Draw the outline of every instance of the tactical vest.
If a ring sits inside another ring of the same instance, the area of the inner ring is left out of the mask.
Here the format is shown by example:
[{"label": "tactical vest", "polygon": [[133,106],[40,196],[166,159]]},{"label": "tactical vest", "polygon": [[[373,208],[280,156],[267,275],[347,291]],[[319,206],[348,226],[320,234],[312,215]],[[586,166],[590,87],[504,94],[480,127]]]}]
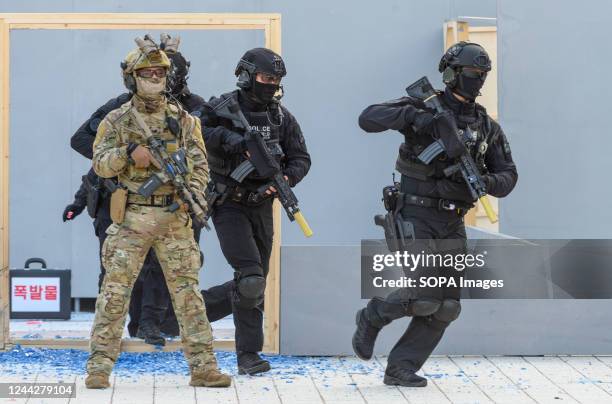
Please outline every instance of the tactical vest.
[{"label": "tactical vest", "polygon": [[[427,165],[423,163],[418,159],[418,155],[430,145],[434,140],[430,133],[416,132],[414,128],[410,128],[404,132],[406,141],[402,143],[399,150],[399,155],[396,164],[396,170],[401,174],[407,177],[421,181],[430,181],[445,178],[444,169],[455,163],[443,152]],[[464,131],[469,128],[469,132],[472,136],[466,145],[478,167],[481,173],[486,173],[485,155],[489,145],[492,141],[491,137],[493,133],[491,122],[484,108],[477,106],[477,118],[472,122],[467,122],[457,119],[457,125],[459,129]]]},{"label": "tactical vest", "polygon": [[[260,112],[243,112],[252,129],[261,133],[268,148],[280,164],[283,154],[280,144],[280,125],[276,125],[271,122],[273,119],[268,111]],[[208,161],[210,170],[219,175],[227,177],[247,158],[244,154],[227,156],[218,155],[214,150],[208,150]],[[252,172],[246,179],[260,180],[264,180],[264,178],[259,177],[256,172]],[[229,128],[237,133],[244,135],[244,130],[233,126]],[[237,91],[230,96],[237,97]]]}]

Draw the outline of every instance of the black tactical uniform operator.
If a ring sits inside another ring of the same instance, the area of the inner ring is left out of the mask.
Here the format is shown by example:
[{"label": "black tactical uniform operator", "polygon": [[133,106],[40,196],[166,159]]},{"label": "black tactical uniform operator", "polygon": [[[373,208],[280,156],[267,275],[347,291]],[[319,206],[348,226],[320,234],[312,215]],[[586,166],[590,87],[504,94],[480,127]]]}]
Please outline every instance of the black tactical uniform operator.
[{"label": "black tactical uniform operator", "polygon": [[233,313],[236,330],[235,338],[239,373],[253,374],[270,370],[270,364],[259,356],[263,343],[263,299],[272,246],[273,228],[272,204],[275,189],[268,186],[270,180],[253,172],[240,182],[230,177],[241,163],[252,157],[247,152],[244,128],[237,127],[234,121],[220,116],[221,106],[234,105],[233,111],[239,108],[248,122],[250,129],[262,134],[268,149],[278,151],[274,155],[279,161],[284,175],[290,186],[295,186],[308,172],[311,162],[300,127],[291,113],[278,102],[277,92],[281,91],[280,82],[286,72],[284,63],[280,56],[267,49],[257,48],[246,52],[238,64],[235,73],[238,77],[238,90],[211,99],[202,112],[202,125],[213,186],[208,193],[219,192],[223,194],[213,206],[209,206],[222,251],[234,271],[234,279],[226,283],[203,291],[208,316],[211,322]]},{"label": "black tactical uniform operator", "polygon": [[[129,311],[130,319],[128,330],[131,336],[137,336],[152,344],[164,344],[165,340],[161,335],[160,330],[169,335],[175,336],[179,334],[178,325],[169,296],[167,286],[161,268],[152,248],[148,253],[141,272],[133,288]],[[106,230],[112,223],[110,216],[110,200],[111,192],[108,186],[110,180],[101,179],[90,168],[75,196],[74,202],[66,207],[62,217],[64,221],[73,219],[83,211],[89,200],[88,212],[94,219],[95,234],[99,238],[100,252],[106,236]],[[179,104],[190,113],[200,110],[205,101],[201,96],[190,92],[187,81],[190,63],[177,49],[181,38],[162,35],[161,46],[172,63],[167,78],[168,100]],[[82,125],[71,138],[71,145],[74,150],[91,160],[93,156],[93,144],[98,126],[104,117],[111,111],[131,100],[134,91],[130,91],[110,100],[102,106],[86,121]],[[199,242],[201,229],[193,220],[194,239]],[[101,262],[98,289],[101,285],[106,271]]]},{"label": "black tactical uniform operator", "polygon": [[[461,175],[445,176],[444,169],[455,163],[457,156],[469,151],[481,174],[488,194],[503,198],[513,190],[518,178],[507,139],[499,125],[488,116],[485,109],[475,101],[492,66],[487,52],[478,44],[462,42],[448,49],[438,65],[447,88],[438,94],[445,112],[436,113],[419,99],[408,97],[370,106],[363,111],[359,118],[359,126],[367,132],[380,132],[391,129],[404,134],[396,169],[401,173],[400,196],[405,204],[400,212],[402,221],[412,224],[415,239],[433,240],[433,246],[444,245],[455,253],[466,252],[466,237],[463,215],[476,203]],[[381,328],[396,319],[408,316],[413,317],[407,329],[390,352],[384,379],[385,384],[408,386],[426,386],[427,380],[415,374],[423,365],[441,339],[447,326],[458,317],[460,309],[460,287],[446,287],[415,294],[405,289],[394,291],[385,298],[373,298],[357,315],[357,329],[353,337],[353,348],[361,359],[371,359],[375,340]],[[439,139],[444,145],[445,151],[427,165],[416,157],[435,139]],[[458,141],[458,135],[466,131],[474,136],[469,141]]]}]

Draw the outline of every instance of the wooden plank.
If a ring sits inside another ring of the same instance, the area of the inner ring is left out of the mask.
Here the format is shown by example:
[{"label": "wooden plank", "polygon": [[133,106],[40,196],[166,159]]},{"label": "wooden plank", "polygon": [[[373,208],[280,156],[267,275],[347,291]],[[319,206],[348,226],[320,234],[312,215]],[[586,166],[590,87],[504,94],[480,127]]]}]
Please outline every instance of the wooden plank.
[{"label": "wooden plank", "polygon": [[[0,364],[0,383],[35,383],[38,370],[33,368],[31,365],[13,364]],[[24,404],[29,400],[26,398],[0,398],[0,403],[8,403],[15,404],[15,403]]]},{"label": "wooden plank", "polygon": [[[267,353],[280,353],[280,268],[281,264],[280,259],[281,237],[281,205],[276,199],[273,204],[273,231],[274,233],[265,294],[264,338],[263,351]],[[268,22],[265,28],[265,47],[274,51],[280,55],[282,51],[281,46],[281,41],[280,14],[276,14]]]},{"label": "wooden plank", "polygon": [[0,309],[2,313],[0,317],[0,350],[5,348],[10,338],[9,325],[9,213],[9,116],[10,99],[9,92],[10,62],[9,29],[4,20],[0,19],[0,135]]},{"label": "wooden plank", "polygon": [[593,356],[568,356],[560,358],[572,367],[591,382],[596,384],[612,396],[612,369],[603,362]]},{"label": "wooden plank", "polygon": [[428,360],[423,368],[426,375],[433,379],[445,396],[450,398],[453,403],[489,403],[493,401],[473,382],[469,376],[458,367],[447,357],[433,357]]},{"label": "wooden plank", "polygon": [[[190,377],[189,375],[164,374],[160,375],[154,375],[154,403],[196,403],[196,389],[189,385]],[[217,401],[207,400],[202,402],[208,403],[217,403]],[[220,390],[228,390],[226,389],[217,389]]]},{"label": "wooden plank", "polygon": [[[423,388],[417,388],[399,387],[400,392],[412,403],[451,403],[436,383],[436,378],[426,374],[421,371],[416,373],[427,378],[428,382],[427,386]],[[378,361],[383,368],[387,368],[387,357],[376,357],[377,363]]]},{"label": "wooden plank", "polygon": [[464,21],[448,21],[443,24],[444,40],[444,51],[454,44],[461,41],[469,41],[469,24]]},{"label": "wooden plank", "polygon": [[[75,383],[76,375],[72,374],[65,374],[63,369],[59,368],[54,369],[45,369],[38,372],[35,383]],[[27,403],[30,404],[68,404],[71,400],[71,398],[49,398],[31,397]]]},{"label": "wooden plank", "polygon": [[604,390],[587,378],[582,375],[566,362],[555,356],[549,356],[547,357],[526,357],[526,361],[532,365],[548,379],[560,388],[561,388],[579,402],[592,403],[601,403],[612,402],[612,397]]},{"label": "wooden plank", "polygon": [[349,375],[367,403],[371,403],[400,404],[405,404],[409,402],[399,389],[398,387],[392,386],[388,386],[383,383],[384,373],[384,368],[375,360],[363,361],[355,357],[340,358],[344,369]]},{"label": "wooden plank", "polygon": [[557,386],[545,377],[535,368],[521,357],[488,357],[489,361],[493,364],[518,387],[539,403],[558,403],[561,401],[575,403],[576,401],[562,389]]},{"label": "wooden plank", "polygon": [[171,24],[184,25],[195,24],[218,25],[244,25],[253,24],[266,25],[270,19],[279,19],[281,14],[275,13],[161,13],[1,13],[0,18],[4,19],[10,24],[20,24],[32,26],[39,24],[156,24]]},{"label": "wooden plank", "polygon": [[[238,399],[235,380],[232,380],[232,386],[229,388],[203,388],[199,387],[195,388],[196,398],[196,402],[200,404],[234,404],[239,402]],[[158,402],[156,399],[156,403]]]},{"label": "wooden plank", "polygon": [[326,404],[353,403],[365,403],[364,399],[357,387],[355,383],[343,368],[343,365],[339,358],[328,358],[326,361],[326,366],[322,368],[317,368],[313,366],[308,367],[308,372],[320,396]]},{"label": "wooden plank", "polygon": [[273,376],[275,388],[282,403],[300,403],[309,404],[324,403],[313,381],[309,375],[297,374],[293,374],[289,376],[284,376],[282,374]]},{"label": "wooden plank", "polygon": [[[134,376],[122,374],[116,374],[114,382],[112,385],[113,389],[112,403],[115,404],[153,404],[154,400],[154,376],[150,374],[135,374]],[[194,394],[192,389],[192,395]]]},{"label": "wooden plank", "polygon": [[279,396],[275,387],[273,378],[268,375],[264,375],[260,376],[237,376],[234,378],[239,404],[259,404],[264,403],[268,404],[281,403]]},{"label": "wooden plank", "polygon": [[70,30],[136,30],[228,30],[264,30],[267,24],[221,24],[217,25],[199,24],[190,24],[186,25],[180,24],[173,24],[161,23],[157,24],[149,23],[144,23],[130,24],[132,23],[118,24],[90,23],[46,23],[26,24],[17,23],[9,25],[11,29],[21,29]]},{"label": "wooden plank", "polygon": [[[89,339],[75,339],[64,338],[60,339],[11,339],[9,343],[13,344],[31,347],[57,349],[70,349],[89,350]],[[141,340],[123,339],[121,343],[121,348],[122,352],[156,352],[160,351],[167,352],[171,352],[181,350],[182,346],[181,342],[176,340],[167,342],[163,349],[158,349],[151,345],[145,343]],[[235,342],[232,340],[215,340],[213,343],[213,349],[221,351],[235,351]]]},{"label": "wooden plank", "polygon": [[85,374],[80,374],[75,377],[76,397],[70,400],[70,404],[83,403],[111,403],[115,381],[115,374],[112,374],[110,378],[111,387],[106,389],[87,389],[85,385]]},{"label": "wooden plank", "polygon": [[460,369],[483,391],[496,403],[519,403],[536,402],[523,391],[498,369],[486,358],[482,356],[476,356],[474,357],[452,357],[451,359],[456,365]]}]

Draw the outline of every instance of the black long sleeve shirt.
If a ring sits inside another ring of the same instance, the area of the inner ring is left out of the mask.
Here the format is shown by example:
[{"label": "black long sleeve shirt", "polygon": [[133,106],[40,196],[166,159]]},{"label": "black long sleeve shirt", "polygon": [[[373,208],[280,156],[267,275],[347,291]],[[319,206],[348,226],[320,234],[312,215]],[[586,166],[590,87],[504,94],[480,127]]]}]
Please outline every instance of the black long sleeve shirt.
[{"label": "black long sleeve shirt", "polygon": [[[388,130],[397,130],[405,136],[405,142],[408,146],[412,146],[426,135],[427,142],[433,141],[433,133],[432,122],[434,111],[427,108],[423,102],[410,97],[403,97],[395,100],[369,106],[359,115],[359,125],[364,131],[372,133]],[[518,173],[512,158],[510,147],[508,141],[499,124],[486,116],[490,124],[486,135],[489,140],[485,158],[486,172],[482,172],[487,183],[487,190],[490,195],[497,197],[507,196],[512,190],[518,181]],[[445,178],[432,178],[431,182],[435,181],[435,186],[420,184],[423,189],[422,196],[438,197],[442,198],[473,202],[473,198],[464,182]],[[483,107],[474,103],[464,103],[455,98],[448,89],[441,95],[444,105],[451,111],[458,121],[471,118],[475,119],[479,110],[484,111]]]}]

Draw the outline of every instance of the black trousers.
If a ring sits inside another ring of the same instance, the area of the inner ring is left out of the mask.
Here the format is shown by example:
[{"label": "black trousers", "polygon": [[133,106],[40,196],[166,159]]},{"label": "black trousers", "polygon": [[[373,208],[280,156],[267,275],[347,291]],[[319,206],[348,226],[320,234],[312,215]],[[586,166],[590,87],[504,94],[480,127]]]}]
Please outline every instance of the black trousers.
[{"label": "black trousers", "polygon": [[[240,273],[241,269],[258,265],[263,269],[264,277],[268,274],[272,246],[273,230],[272,199],[268,199],[258,206],[248,206],[228,200],[223,205],[215,207],[212,217],[223,254],[234,270],[236,275]],[[219,285],[202,291],[209,321],[215,321],[232,313],[235,326],[236,351],[260,352],[263,347],[263,302],[255,308],[249,309],[242,308],[235,304],[236,298],[236,283],[234,279]]]},{"label": "black trousers", "polygon": [[[434,314],[426,317],[414,316],[406,330],[389,353],[388,360],[388,369],[395,367],[415,372],[420,369],[443,337],[445,330],[451,322],[438,320]],[[415,232],[415,238],[423,240],[433,240],[430,244],[434,250],[437,245],[443,245],[446,253],[466,253],[466,236],[463,218],[455,212],[442,211],[418,207],[407,207],[402,210],[402,216],[404,220],[412,222]],[[368,303],[366,315],[376,326],[382,326],[400,318],[411,315],[410,303],[420,296],[441,300],[448,299],[459,300],[461,289],[457,287],[430,288],[417,291],[417,296],[402,289],[393,292],[383,299],[375,298]],[[444,276],[451,276],[458,281],[460,274],[451,268],[434,268],[439,273],[444,272]]]}]

